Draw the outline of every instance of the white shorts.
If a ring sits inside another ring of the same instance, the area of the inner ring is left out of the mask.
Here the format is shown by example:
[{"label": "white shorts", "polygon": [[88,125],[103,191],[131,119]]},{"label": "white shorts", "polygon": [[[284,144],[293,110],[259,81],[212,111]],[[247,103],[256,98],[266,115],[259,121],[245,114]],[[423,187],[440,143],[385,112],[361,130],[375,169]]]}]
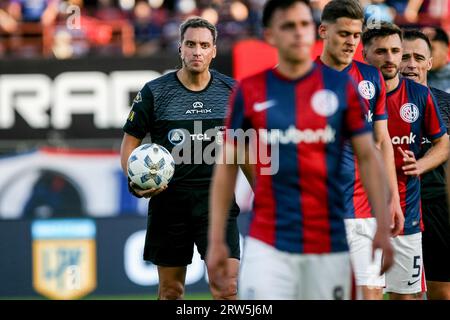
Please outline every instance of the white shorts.
[{"label": "white shorts", "polygon": [[363,286],[384,288],[385,284],[385,275],[380,275],[382,256],[382,252],[378,250],[375,252],[374,259],[372,259],[372,245],[377,226],[376,219],[374,218],[360,218],[356,219],[345,219],[345,224],[353,270],[357,286]]},{"label": "white shorts", "polygon": [[352,277],[350,259],[348,252],[320,254],[294,254],[281,251],[261,241],[247,237],[244,246],[244,250],[240,274],[238,291],[240,299],[249,300],[328,300],[344,299],[348,301],[352,296]]},{"label": "white shorts", "polygon": [[392,239],[391,238],[395,253],[393,266],[386,272],[386,292],[391,292],[401,294],[412,294],[426,291],[425,276],[423,266],[422,243],[422,233],[415,233],[417,234],[405,235],[400,235]]}]

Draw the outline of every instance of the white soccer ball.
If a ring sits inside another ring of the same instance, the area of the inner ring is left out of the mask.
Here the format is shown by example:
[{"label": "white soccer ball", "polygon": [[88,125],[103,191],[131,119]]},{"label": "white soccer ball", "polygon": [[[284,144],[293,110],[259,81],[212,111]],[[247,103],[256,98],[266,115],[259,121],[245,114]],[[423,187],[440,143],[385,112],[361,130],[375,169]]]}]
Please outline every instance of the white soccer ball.
[{"label": "white soccer ball", "polygon": [[159,188],[167,185],[173,176],[175,168],[175,163],[173,157],[167,149],[160,145],[154,143],[150,144],[144,144],[136,148],[129,156],[127,165],[128,167],[128,175],[132,182],[136,184],[142,189]]}]

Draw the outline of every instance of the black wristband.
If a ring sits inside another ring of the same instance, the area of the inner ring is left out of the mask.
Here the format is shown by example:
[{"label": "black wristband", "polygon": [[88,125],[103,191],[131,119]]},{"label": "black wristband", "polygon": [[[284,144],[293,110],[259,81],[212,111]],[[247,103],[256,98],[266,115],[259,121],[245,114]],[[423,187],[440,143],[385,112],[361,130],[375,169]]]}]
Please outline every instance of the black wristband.
[{"label": "black wristband", "polygon": [[141,198],[144,197],[136,193],[134,189],[132,188],[130,184],[131,180],[128,176],[128,181],[127,183],[128,187],[128,191],[134,196],[138,198]]}]

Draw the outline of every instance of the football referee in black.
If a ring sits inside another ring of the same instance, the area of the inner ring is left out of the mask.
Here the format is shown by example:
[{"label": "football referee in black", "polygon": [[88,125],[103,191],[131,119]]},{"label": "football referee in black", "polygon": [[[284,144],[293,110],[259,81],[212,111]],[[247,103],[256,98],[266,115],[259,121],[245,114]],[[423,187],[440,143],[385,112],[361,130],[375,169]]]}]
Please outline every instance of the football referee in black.
[{"label": "football referee in black", "polygon": [[[209,188],[214,164],[202,158],[203,152],[211,143],[220,143],[220,134],[224,127],[228,100],[234,84],[234,80],[208,67],[216,54],[217,31],[214,25],[201,18],[195,17],[184,22],[180,27],[180,42],[179,53],[182,63],[181,69],[167,74],[145,84],[134,100],[129,116],[123,128],[124,135],[121,147],[121,162],[123,170],[127,175],[127,160],[131,152],[140,145],[145,136],[149,133],[152,141],[165,147],[174,154],[177,148],[188,145],[191,154],[186,159],[185,149],[182,163],[175,158],[175,173],[168,187],[156,189],[142,190],[131,184],[129,189],[135,196],[149,198],[148,222],[144,252],[144,260],[150,261],[158,267],[159,281],[158,299],[183,299],[187,266],[191,263],[195,244],[203,261],[207,247]],[[230,257],[227,262],[232,270],[221,285],[209,284],[214,299],[235,299],[237,292],[237,281],[240,253],[239,234],[236,220],[240,209],[235,202],[231,208],[227,234]]]}]

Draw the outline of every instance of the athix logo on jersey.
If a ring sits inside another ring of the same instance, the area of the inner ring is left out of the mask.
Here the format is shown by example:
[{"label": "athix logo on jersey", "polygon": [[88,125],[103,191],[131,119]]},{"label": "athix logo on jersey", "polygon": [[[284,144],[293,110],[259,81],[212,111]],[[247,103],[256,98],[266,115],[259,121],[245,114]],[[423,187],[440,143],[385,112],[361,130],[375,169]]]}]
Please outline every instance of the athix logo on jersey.
[{"label": "athix logo on jersey", "polygon": [[198,101],[193,103],[193,108],[195,109],[199,108],[203,108],[203,103]]},{"label": "athix logo on jersey", "polygon": [[403,137],[396,136],[392,137],[392,143],[393,145],[404,144],[413,144],[415,143],[416,135],[413,133],[411,131],[409,136],[401,136]]},{"label": "athix logo on jersey", "polygon": [[173,145],[177,145],[183,143],[185,139],[185,134],[183,130],[179,129],[173,129],[169,131],[168,135],[168,139]]},{"label": "athix logo on jersey", "polygon": [[253,108],[255,112],[260,112],[272,107],[276,105],[276,101],[274,100],[267,100],[267,101],[256,103],[254,104]]},{"label": "athix logo on jersey", "polygon": [[330,90],[324,89],[325,90],[320,90],[315,93],[311,100],[312,109],[318,114],[324,117],[328,117],[332,115],[337,111],[339,104],[338,98],[336,94]]},{"label": "athix logo on jersey", "polygon": [[368,112],[365,116],[366,120],[368,123],[372,123],[373,121],[373,112],[370,110],[368,110]]},{"label": "athix logo on jersey", "polygon": [[418,119],[419,115],[419,110],[417,106],[415,104],[411,103],[405,103],[400,109],[400,115],[403,120],[408,123],[412,123],[416,121]]},{"label": "athix logo on jersey", "polygon": [[192,104],[192,109],[190,109],[186,110],[185,114],[203,114],[212,113],[212,109],[210,109],[204,108],[204,104],[202,102],[198,101],[197,101]]},{"label": "athix logo on jersey", "polygon": [[366,80],[362,80],[358,85],[358,91],[361,96],[367,100],[368,100],[372,99],[375,95],[375,88],[374,84],[370,81]]},{"label": "athix logo on jersey", "polygon": [[291,125],[287,130],[271,129],[273,130],[261,129],[259,131],[260,137],[263,143],[272,145],[280,143],[281,144],[287,144],[291,143],[295,144],[304,143],[325,143],[323,144],[332,143],[335,141],[336,131],[332,127],[328,125],[323,129],[318,129],[314,130],[312,129],[298,130],[295,126]]}]

